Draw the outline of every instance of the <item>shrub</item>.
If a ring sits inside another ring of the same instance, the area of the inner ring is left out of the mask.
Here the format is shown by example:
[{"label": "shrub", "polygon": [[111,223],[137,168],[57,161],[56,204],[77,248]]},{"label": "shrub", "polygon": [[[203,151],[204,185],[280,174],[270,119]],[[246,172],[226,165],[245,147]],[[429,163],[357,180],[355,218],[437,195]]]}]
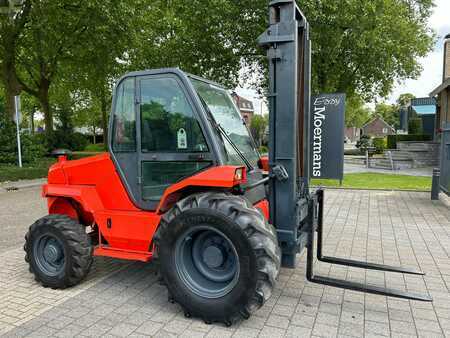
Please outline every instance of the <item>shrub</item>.
[{"label": "shrub", "polygon": [[[16,127],[13,121],[3,115],[0,115],[0,163],[5,164],[18,164],[17,138],[16,131]],[[32,164],[45,155],[46,149],[43,139],[40,135],[30,135],[22,132],[21,137],[22,163],[26,164]]]},{"label": "shrub", "polygon": [[360,140],[356,143],[356,147],[362,151],[364,151],[370,147],[370,137],[366,135],[362,135],[360,138]]},{"label": "shrub", "polygon": [[409,121],[408,126],[408,130],[409,134],[422,134],[423,132],[423,122],[421,118],[411,118]]},{"label": "shrub", "polygon": [[46,147],[42,137],[39,135],[21,134],[22,156],[22,161],[25,163],[36,163],[40,159],[45,156],[46,152]]},{"label": "shrub", "polygon": [[372,144],[375,149],[376,149],[376,153],[381,154],[386,149],[387,143],[385,138],[375,138],[372,140]]},{"label": "shrub", "polygon": [[68,132],[64,130],[59,129],[54,132],[52,140],[47,140],[47,147],[49,151],[59,148],[68,149],[74,151],[81,151],[85,149],[88,144],[88,140],[86,136],[80,133]]},{"label": "shrub", "polygon": [[107,149],[105,149],[105,145],[103,143],[100,143],[96,144],[88,144],[85,148],[84,150],[88,152],[103,152]]},{"label": "shrub", "polygon": [[390,149],[397,149],[397,142],[402,142],[413,141],[424,142],[433,140],[431,135],[417,134],[409,134],[407,135],[389,135],[387,139],[387,148]]}]

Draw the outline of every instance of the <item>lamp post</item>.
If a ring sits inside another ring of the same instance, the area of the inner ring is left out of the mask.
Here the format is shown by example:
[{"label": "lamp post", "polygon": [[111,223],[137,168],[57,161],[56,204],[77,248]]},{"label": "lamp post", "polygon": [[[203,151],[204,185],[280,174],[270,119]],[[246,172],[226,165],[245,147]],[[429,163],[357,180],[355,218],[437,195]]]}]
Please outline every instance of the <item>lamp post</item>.
[{"label": "lamp post", "polygon": [[16,96],[14,97],[15,107],[15,115],[16,129],[17,137],[18,157],[18,163],[20,168],[22,168],[22,157],[21,148],[20,129],[20,121],[21,117],[20,108],[20,96]]}]

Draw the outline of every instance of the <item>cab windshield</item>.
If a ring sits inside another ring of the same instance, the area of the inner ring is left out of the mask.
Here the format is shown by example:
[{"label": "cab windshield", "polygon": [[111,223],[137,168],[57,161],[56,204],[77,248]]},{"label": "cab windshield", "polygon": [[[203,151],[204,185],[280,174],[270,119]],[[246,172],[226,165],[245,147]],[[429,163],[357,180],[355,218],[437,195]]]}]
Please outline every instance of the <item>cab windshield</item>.
[{"label": "cab windshield", "polygon": [[[206,104],[211,112],[215,120],[222,128],[231,140],[250,163],[254,167],[256,167],[259,156],[255,148],[248,130],[244,122],[231,97],[226,90],[214,85],[194,78],[190,78],[198,94]],[[223,142],[228,158],[227,164],[232,165],[241,165],[245,163],[230,143],[224,138]]]}]

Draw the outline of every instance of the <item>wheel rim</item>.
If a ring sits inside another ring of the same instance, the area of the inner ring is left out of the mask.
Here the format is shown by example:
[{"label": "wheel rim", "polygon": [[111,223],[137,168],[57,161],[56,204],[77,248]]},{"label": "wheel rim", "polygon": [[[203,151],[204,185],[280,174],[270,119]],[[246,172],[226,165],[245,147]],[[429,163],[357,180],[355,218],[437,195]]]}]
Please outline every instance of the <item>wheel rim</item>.
[{"label": "wheel rim", "polygon": [[39,237],[35,242],[33,249],[35,260],[40,270],[49,276],[57,276],[64,269],[65,265],[65,259],[64,248],[63,244],[56,236],[49,234],[44,234]]},{"label": "wheel rim", "polygon": [[238,282],[240,267],[237,252],[234,245],[226,235],[214,228],[209,226],[200,226],[186,232],[176,241],[175,256],[175,263],[177,272],[186,286],[194,293],[202,297],[209,298],[217,298],[222,297],[230,292]]}]

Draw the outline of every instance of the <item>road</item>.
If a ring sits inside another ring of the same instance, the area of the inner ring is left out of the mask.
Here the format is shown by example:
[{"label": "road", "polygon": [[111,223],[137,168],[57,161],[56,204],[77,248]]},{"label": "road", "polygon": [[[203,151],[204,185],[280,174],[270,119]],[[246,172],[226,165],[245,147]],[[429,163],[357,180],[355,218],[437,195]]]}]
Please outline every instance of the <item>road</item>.
[{"label": "road", "polygon": [[40,196],[41,189],[39,186],[34,188],[8,192],[0,191],[0,254],[11,249],[23,246],[24,236],[29,226],[35,221],[46,214],[46,201]]}]

